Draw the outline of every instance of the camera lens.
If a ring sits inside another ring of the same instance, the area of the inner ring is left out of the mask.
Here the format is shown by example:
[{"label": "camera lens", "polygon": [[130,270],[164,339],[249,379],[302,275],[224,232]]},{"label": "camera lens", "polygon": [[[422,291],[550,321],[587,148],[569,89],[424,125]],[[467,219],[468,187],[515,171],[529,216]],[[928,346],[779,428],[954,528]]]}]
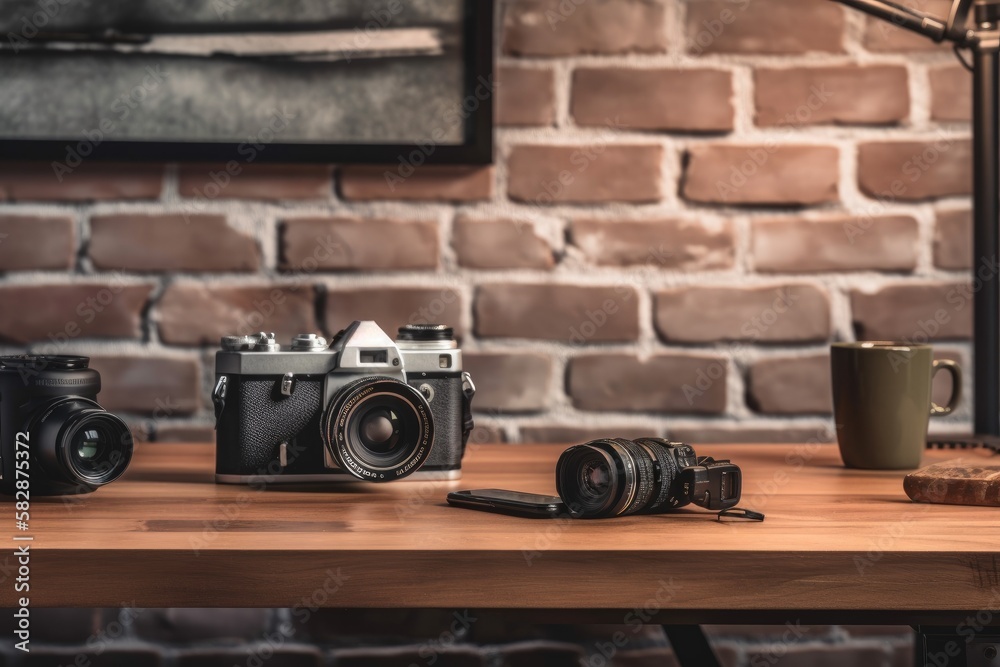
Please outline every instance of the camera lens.
[{"label": "camera lens", "polygon": [[41,417],[35,426],[39,451],[47,468],[52,474],[82,485],[96,487],[113,481],[123,474],[131,459],[134,443],[127,425],[118,417],[106,411],[93,401],[77,397],[60,400],[40,410]]},{"label": "camera lens", "polygon": [[578,518],[602,518],[628,515],[638,513],[656,513],[677,506],[673,499],[672,488],[677,472],[673,457],[663,441],[648,439],[633,441],[621,439],[603,439],[568,448],[560,457],[556,467],[556,482],[559,494],[569,509],[571,515]]},{"label": "camera lens", "polygon": [[321,423],[324,442],[333,458],[342,469],[360,479],[379,482],[398,480],[418,470],[429,454],[433,441],[433,424],[429,405],[421,393],[404,382],[387,377],[369,377],[354,381],[343,388],[336,394],[324,414]]},{"label": "camera lens", "polygon": [[97,430],[91,429],[76,437],[74,442],[77,458],[84,460],[90,460],[94,459],[102,448],[103,442],[102,436]]}]

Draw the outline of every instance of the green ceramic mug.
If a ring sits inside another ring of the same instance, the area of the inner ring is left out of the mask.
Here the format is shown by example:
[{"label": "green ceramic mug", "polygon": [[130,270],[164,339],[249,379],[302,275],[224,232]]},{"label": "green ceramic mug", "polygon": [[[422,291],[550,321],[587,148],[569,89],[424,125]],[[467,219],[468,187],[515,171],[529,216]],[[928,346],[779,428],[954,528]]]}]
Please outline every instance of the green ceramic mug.
[{"label": "green ceramic mug", "polygon": [[[831,353],[834,414],[840,451],[845,465],[854,468],[893,470],[919,468],[926,443],[929,417],[950,414],[961,400],[962,372],[955,362],[948,360],[934,360],[932,346],[885,342],[833,343]],[[931,403],[932,378],[942,368],[950,373],[953,381],[952,396],[945,407]]]}]

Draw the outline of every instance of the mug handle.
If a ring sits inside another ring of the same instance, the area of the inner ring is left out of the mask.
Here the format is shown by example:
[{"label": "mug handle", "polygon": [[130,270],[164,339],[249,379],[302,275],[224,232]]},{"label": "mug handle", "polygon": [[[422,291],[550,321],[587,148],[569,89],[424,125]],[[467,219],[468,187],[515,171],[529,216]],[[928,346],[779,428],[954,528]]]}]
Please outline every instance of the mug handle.
[{"label": "mug handle", "polygon": [[940,360],[934,360],[932,364],[932,381],[937,372],[943,369],[948,371],[951,375],[952,379],[952,394],[946,406],[942,407],[932,402],[930,412],[931,416],[944,416],[952,413],[957,406],[962,396],[962,373],[960,367],[954,360],[942,359]]}]

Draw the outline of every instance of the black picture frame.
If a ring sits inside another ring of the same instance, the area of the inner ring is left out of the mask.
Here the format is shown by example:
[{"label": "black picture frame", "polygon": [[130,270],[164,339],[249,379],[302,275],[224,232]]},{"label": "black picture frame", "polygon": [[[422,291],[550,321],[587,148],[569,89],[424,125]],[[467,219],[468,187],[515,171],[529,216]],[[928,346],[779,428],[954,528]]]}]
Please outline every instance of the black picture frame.
[{"label": "black picture frame", "polygon": [[[494,51],[493,47],[495,0],[464,0],[463,48],[465,66],[463,99],[476,96],[480,103],[466,118],[463,144],[436,145],[430,150],[416,142],[409,144],[319,143],[311,144],[274,142],[257,154],[257,162],[288,164],[303,163],[338,164],[393,164],[409,160],[414,151],[421,151],[421,164],[456,165],[480,165],[492,163],[494,158]],[[223,163],[233,159],[239,144],[231,142],[202,142],[105,140],[87,160],[127,162]],[[53,140],[0,138],[0,161],[22,160],[45,161],[65,159],[70,138]],[[482,99],[484,89],[488,90],[488,99]]]}]

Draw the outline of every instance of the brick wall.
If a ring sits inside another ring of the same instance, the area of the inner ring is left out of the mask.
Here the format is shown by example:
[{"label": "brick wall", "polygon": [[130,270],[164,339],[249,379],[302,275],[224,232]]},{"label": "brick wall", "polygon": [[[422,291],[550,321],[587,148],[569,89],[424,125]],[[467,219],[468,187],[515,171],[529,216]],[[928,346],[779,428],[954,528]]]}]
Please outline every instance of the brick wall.
[{"label": "brick wall", "polygon": [[[0,337],[8,348],[89,353],[105,376],[103,400],[110,409],[130,413],[143,439],[211,439],[207,392],[217,338],[236,330],[332,331],[353,318],[373,318],[389,328],[412,319],[444,320],[458,328],[480,391],[478,440],[575,441],[595,432],[664,433],[694,441],[829,439],[828,343],[870,337],[939,341],[941,354],[970,361],[969,77],[949,51],[821,0],[509,0],[500,23],[498,160],[494,167],[405,168],[241,165],[234,176],[222,166],[82,164],[58,183],[49,165],[9,161],[0,167]],[[970,421],[967,407],[943,425],[951,430]],[[921,0],[924,10],[942,12],[945,0]]]},{"label": "brick wall", "polygon": [[[425,667],[676,667],[677,663],[661,628],[654,626],[528,626],[505,618],[468,610],[432,612],[311,612],[307,606],[294,609],[155,610],[134,608],[85,610],[35,610],[30,655],[16,655],[9,643],[0,643],[0,663],[14,667],[86,666],[93,667]],[[707,626],[707,633],[723,667],[834,667],[908,667],[913,665],[913,633],[909,628],[811,625],[794,618],[779,626]]]}]

